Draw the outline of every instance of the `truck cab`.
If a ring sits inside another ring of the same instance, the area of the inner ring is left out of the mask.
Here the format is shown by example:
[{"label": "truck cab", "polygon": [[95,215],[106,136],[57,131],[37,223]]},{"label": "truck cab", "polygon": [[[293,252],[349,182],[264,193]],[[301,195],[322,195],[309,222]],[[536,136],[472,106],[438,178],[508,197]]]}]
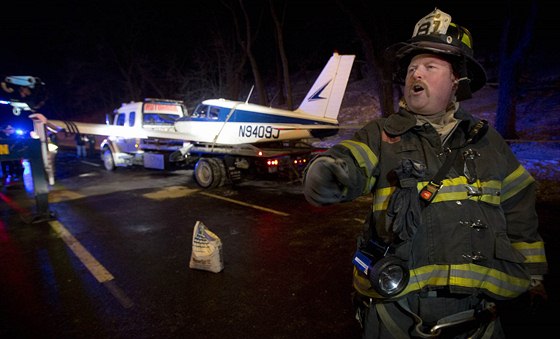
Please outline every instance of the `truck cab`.
[{"label": "truck cab", "polygon": [[145,137],[145,130],[174,131],[174,121],[187,115],[187,109],[182,101],[165,99],[146,98],[144,101],[124,103],[111,114],[107,116],[106,124],[117,127],[121,130],[125,129],[125,133],[120,132],[117,134],[108,136],[100,145],[103,162],[107,170],[113,170],[117,167],[125,167],[135,165],[141,165],[148,168],[165,169],[167,155],[183,146],[183,142],[178,140],[158,139]]}]

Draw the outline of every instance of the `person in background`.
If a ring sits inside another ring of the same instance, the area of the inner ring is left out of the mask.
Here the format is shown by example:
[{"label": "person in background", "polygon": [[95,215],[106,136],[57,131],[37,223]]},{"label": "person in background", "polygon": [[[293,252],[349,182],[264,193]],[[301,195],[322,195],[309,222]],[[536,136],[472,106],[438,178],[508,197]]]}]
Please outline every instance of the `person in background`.
[{"label": "person in background", "polygon": [[352,139],[341,142],[313,159],[305,170],[303,188],[305,197],[310,204],[320,206],[351,201],[363,195],[372,194],[373,200],[354,258],[353,284],[356,296],[356,316],[362,326],[364,338],[503,338],[505,334],[500,322],[500,309],[525,293],[546,298],[543,280],[548,268],[543,240],[538,232],[538,220],[535,208],[536,181],[516,158],[508,145],[495,129],[462,108],[460,103],[486,84],[484,68],[474,59],[471,32],[451,21],[451,16],[437,8],[416,23],[412,38],[387,48],[387,56],[395,62],[394,79],[404,86],[398,112],[372,121],[355,133]]},{"label": "person in background", "polygon": [[88,142],[88,155],[90,158],[94,158],[96,154],[96,139],[95,135],[89,135],[87,136]]},{"label": "person in background", "polygon": [[75,133],[76,150],[76,154],[78,158],[86,158],[87,156],[86,148],[86,144],[88,141],[86,136],[79,133]]}]

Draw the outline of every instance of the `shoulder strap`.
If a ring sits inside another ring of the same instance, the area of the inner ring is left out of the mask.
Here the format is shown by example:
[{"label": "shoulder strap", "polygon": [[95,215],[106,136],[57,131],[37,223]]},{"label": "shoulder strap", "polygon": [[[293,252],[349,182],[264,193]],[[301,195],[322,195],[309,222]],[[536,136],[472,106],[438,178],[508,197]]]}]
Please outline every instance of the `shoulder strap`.
[{"label": "shoulder strap", "polygon": [[445,176],[451,167],[457,156],[459,152],[459,148],[454,148],[456,149],[451,150],[451,154],[449,154],[444,163],[439,170],[423,189],[419,193],[420,198],[427,203],[430,203],[434,198],[437,193],[442,186],[442,182]]},{"label": "shoulder strap", "polygon": [[446,159],[444,163],[432,179],[420,192],[420,198],[427,203],[431,202],[441,187],[443,180],[457,157],[459,150],[469,144],[474,143],[480,139],[488,131],[488,124],[486,120],[479,120],[469,131],[465,142],[460,146],[451,148],[451,152]]}]

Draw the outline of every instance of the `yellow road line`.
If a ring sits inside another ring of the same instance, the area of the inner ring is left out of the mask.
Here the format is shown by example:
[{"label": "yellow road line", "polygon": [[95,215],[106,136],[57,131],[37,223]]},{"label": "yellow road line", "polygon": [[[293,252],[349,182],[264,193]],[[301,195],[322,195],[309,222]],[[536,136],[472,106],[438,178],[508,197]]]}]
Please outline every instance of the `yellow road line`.
[{"label": "yellow road line", "polygon": [[259,206],[232,199],[217,195],[205,192],[200,192],[200,194],[219,199],[234,203],[245,206],[269,212],[283,216],[289,216],[290,214]]},{"label": "yellow road line", "polygon": [[100,283],[103,283],[115,279],[90,253],[62,224],[55,220],[56,221],[49,221],[51,228],[57,233],[92,274]]},{"label": "yellow road line", "polygon": [[79,242],[62,224],[57,221],[49,221],[51,228],[56,232],[96,279],[106,287],[110,292],[119,302],[124,308],[130,308],[135,305],[129,297],[117,286],[111,273],[110,273],[91,255],[87,249],[82,246]]}]

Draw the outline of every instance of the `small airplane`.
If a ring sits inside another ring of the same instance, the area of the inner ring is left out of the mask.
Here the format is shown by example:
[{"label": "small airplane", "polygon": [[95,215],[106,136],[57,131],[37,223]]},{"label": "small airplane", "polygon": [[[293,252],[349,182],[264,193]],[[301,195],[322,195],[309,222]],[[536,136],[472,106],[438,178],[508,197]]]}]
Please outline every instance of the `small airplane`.
[{"label": "small airplane", "polygon": [[339,130],[338,115],[354,61],[356,55],[342,55],[334,53],[296,110],[289,110],[264,106],[246,102],[221,99],[208,99],[199,104],[192,114],[188,114],[175,120],[172,129],[161,130],[144,121],[141,129],[132,130],[125,126],[62,121],[49,119],[49,124],[59,126],[68,132],[85,134],[134,137],[142,139],[147,138],[180,140],[192,144],[208,144],[220,146],[263,143],[314,138],[322,138],[336,134]]},{"label": "small airplane", "polygon": [[[208,99],[199,104],[191,114],[187,113],[182,103],[171,100],[148,98],[141,102],[131,102],[116,110],[112,122],[108,118],[106,124],[97,124],[47,119],[43,116],[35,115],[51,130],[90,135],[108,136],[99,145],[105,168],[109,170],[142,163],[145,167],[162,169],[166,167],[165,163],[195,164],[194,177],[203,188],[222,184],[225,178],[238,178],[237,172],[258,167],[264,160],[270,174],[277,169],[279,163],[287,162],[302,164],[318,150],[309,143],[309,139],[319,139],[337,134],[340,127],[337,119],[350,75],[355,55],[341,55],[334,53],[296,110],[275,108],[239,101],[220,99]],[[126,108],[133,105],[136,109]]]},{"label": "small airplane", "polygon": [[238,101],[234,101],[222,99],[208,99],[198,105],[192,114],[178,119],[175,123],[175,130],[184,135],[186,139],[198,143],[209,143],[219,145],[251,144],[283,140],[292,140],[314,138],[323,138],[338,133],[339,124],[337,119],[355,55],[341,55],[334,53],[299,106],[296,110],[290,110],[275,108]]}]

